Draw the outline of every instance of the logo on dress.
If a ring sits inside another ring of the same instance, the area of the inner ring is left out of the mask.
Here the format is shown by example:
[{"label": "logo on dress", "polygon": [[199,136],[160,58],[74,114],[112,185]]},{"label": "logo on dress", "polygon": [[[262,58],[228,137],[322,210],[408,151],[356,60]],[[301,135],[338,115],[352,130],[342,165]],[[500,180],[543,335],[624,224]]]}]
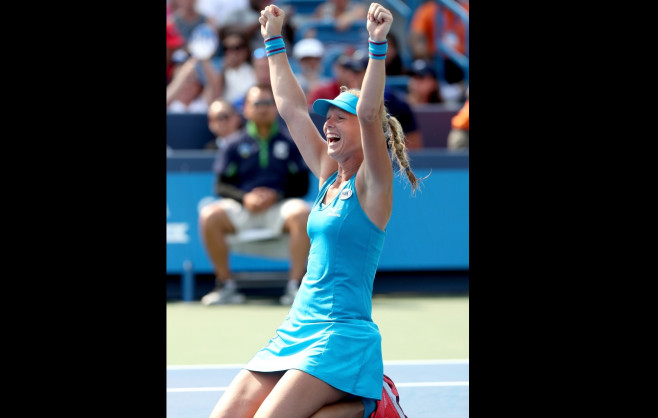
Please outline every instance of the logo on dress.
[{"label": "logo on dress", "polygon": [[341,200],[345,200],[352,196],[352,190],[350,189],[343,189],[340,194],[340,198]]},{"label": "logo on dress", "polygon": [[326,214],[329,216],[337,217],[341,217],[341,215],[340,213],[336,213],[340,210],[340,208],[336,208],[330,207],[329,209],[328,207]]}]

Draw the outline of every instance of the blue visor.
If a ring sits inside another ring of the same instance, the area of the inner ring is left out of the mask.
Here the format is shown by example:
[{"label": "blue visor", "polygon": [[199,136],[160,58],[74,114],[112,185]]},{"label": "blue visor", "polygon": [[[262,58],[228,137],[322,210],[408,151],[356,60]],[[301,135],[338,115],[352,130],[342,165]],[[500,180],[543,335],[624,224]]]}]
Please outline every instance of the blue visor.
[{"label": "blue visor", "polygon": [[319,99],[314,102],[312,106],[314,112],[318,114],[326,117],[328,111],[331,105],[338,107],[356,116],[356,106],[358,101],[358,97],[348,92],[343,92],[333,100],[323,99]]}]

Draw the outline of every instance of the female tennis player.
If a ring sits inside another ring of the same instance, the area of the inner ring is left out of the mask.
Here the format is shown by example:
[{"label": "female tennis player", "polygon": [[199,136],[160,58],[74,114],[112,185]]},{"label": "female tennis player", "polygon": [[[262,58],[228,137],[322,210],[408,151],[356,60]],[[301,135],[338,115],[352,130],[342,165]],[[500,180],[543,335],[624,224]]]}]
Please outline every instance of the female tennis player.
[{"label": "female tennis player", "polygon": [[327,117],[323,129],[324,139],[311,120],[305,96],[290,67],[281,34],[285,13],[275,5],[269,5],[261,12],[260,23],[268,56],[272,86],[277,107],[308,166],[319,180],[319,192],[309,217],[307,230],[311,241],[306,273],[288,315],[266,346],[256,353],[236,376],[211,413],[211,417],[251,417],[312,418],[369,417],[382,397],[383,369],[380,331],[372,319],[372,287],[392,208],[393,170],[389,148],[415,191],[418,183],[407,159],[403,132],[399,122],[388,115],[384,103],[386,38],[393,21],[391,12],[377,3],[371,3],[365,23],[369,34],[369,61],[361,91],[344,88],[334,100],[315,100],[312,111]]}]

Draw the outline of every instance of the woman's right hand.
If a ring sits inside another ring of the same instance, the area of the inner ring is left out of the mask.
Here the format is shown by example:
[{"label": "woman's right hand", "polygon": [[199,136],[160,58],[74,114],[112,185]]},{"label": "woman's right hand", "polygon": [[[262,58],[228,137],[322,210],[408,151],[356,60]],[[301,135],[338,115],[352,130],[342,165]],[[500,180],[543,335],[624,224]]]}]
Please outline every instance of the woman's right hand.
[{"label": "woman's right hand", "polygon": [[265,7],[261,12],[261,16],[258,18],[261,25],[261,34],[264,39],[281,35],[284,20],[285,16],[285,12],[277,6],[272,4]]}]

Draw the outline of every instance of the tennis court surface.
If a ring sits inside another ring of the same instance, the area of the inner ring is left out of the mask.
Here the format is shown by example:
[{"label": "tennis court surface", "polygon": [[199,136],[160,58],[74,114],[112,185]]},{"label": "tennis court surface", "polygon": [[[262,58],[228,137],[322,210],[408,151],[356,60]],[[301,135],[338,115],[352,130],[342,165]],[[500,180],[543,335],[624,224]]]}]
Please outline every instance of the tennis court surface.
[{"label": "tennis court surface", "polygon": [[[384,372],[394,380],[400,395],[400,404],[409,418],[464,418],[469,416],[469,360],[407,360],[405,361],[384,361]],[[207,418],[215,404],[239,369],[241,365],[185,365],[185,366],[167,366],[167,418]]]},{"label": "tennis court surface", "polygon": [[[382,333],[382,349],[385,373],[393,379],[400,393],[400,404],[409,418],[464,418],[469,416],[469,295],[388,295],[373,296],[373,318]],[[247,304],[206,307],[197,302],[187,303],[167,303],[167,418],[207,418],[214,406],[242,365],[269,340],[290,309],[265,298],[248,300]]]}]

